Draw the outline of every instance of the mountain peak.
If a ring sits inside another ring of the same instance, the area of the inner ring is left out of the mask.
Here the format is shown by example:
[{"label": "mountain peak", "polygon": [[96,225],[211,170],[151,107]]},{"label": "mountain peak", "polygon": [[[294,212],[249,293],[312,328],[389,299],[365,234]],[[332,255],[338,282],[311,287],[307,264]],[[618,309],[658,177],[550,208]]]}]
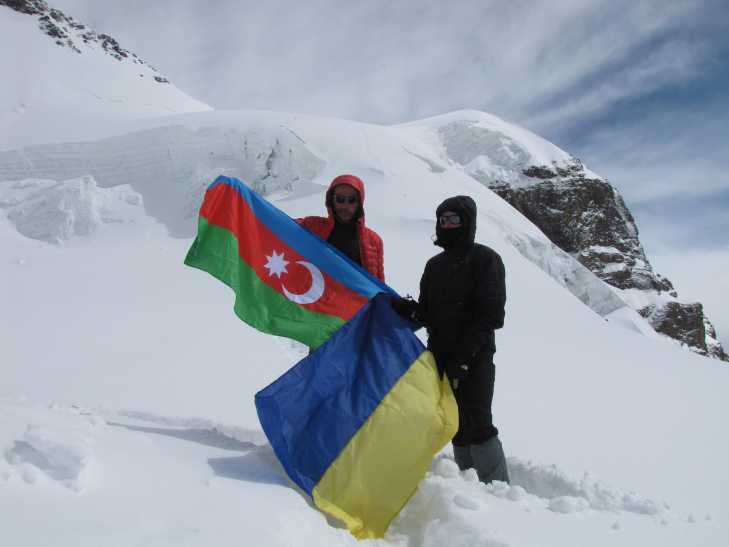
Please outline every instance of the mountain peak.
[{"label": "mountain peak", "polygon": [[[56,8],[52,8],[43,0],[0,0],[0,5],[4,5],[22,14],[37,16],[39,29],[53,40],[59,47],[66,47],[80,54],[98,45],[103,52],[119,61],[126,61],[147,66],[156,73],[156,69],[128,50],[121,47],[117,40],[108,34],[98,33]],[[161,74],[153,78],[157,83],[168,84],[169,80]]]},{"label": "mountain peak", "polygon": [[[209,106],[190,97],[171,84],[167,78],[135,54],[121,46],[118,41],[108,34],[98,33],[42,0],[0,0],[0,33],[13,47],[0,50],[0,74],[11,75],[0,89],[0,149],[56,140],[77,140],[83,131],[92,131],[96,127],[106,127],[117,120],[122,122],[177,113],[211,110]],[[22,70],[19,70],[19,51],[23,53]],[[40,135],[37,127],[44,127]]]}]

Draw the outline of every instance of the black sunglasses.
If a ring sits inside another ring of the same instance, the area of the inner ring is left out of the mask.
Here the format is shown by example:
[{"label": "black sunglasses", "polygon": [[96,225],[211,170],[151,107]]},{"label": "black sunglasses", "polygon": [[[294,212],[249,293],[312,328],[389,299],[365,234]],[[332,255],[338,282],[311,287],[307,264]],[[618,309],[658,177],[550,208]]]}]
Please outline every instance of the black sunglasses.
[{"label": "black sunglasses", "polygon": [[334,198],[336,203],[339,204],[344,204],[346,203],[351,204],[355,204],[359,201],[358,200],[357,196],[347,196],[336,194],[334,194]]}]

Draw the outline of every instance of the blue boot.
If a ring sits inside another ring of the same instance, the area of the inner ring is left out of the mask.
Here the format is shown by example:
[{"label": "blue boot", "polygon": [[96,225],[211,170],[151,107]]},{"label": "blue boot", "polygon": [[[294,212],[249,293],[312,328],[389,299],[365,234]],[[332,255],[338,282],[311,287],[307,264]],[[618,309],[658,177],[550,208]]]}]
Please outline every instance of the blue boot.
[{"label": "blue boot", "polygon": [[470,450],[471,456],[480,481],[487,484],[495,480],[509,482],[508,472],[504,452],[498,436],[495,436],[485,442],[477,445],[471,445]]},{"label": "blue boot", "polygon": [[474,462],[471,453],[471,446],[458,446],[454,445],[453,448],[454,454],[454,458],[458,466],[461,471],[474,467]]}]

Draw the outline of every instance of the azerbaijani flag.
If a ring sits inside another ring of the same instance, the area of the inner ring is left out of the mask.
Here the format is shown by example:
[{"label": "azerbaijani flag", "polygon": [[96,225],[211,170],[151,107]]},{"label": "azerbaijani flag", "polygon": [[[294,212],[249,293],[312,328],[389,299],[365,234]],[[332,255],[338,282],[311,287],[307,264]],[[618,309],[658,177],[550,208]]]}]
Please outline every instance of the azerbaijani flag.
[{"label": "azerbaijani flag", "polygon": [[261,331],[298,340],[312,348],[318,347],[358,311],[370,298],[381,292],[396,294],[392,289],[331,246],[301,226],[237,179],[220,176],[207,189],[199,216],[198,233],[185,259],[185,264],[206,271],[233,289],[236,295],[234,311],[242,320]]},{"label": "azerbaijani flag", "polygon": [[413,333],[411,325],[392,310],[386,296],[376,296],[322,346],[256,395],[255,400],[260,422],[277,456],[291,479],[312,498],[317,508],[344,522],[351,533],[360,539],[382,537],[390,523],[414,493],[429,467],[433,457],[453,436],[459,427],[457,406],[447,378],[440,378],[433,356]]}]

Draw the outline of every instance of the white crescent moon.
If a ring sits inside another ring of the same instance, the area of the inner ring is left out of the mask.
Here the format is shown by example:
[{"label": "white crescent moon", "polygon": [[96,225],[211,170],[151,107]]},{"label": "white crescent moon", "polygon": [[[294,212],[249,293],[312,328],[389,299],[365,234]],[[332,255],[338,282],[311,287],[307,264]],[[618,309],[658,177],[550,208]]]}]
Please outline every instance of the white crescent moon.
[{"label": "white crescent moon", "polygon": [[297,261],[296,263],[305,267],[310,273],[312,277],[312,284],[309,290],[301,294],[290,293],[282,283],[282,289],[284,294],[289,300],[298,304],[311,304],[320,299],[324,292],[325,288],[325,284],[323,276],[319,269],[311,263],[304,261]]}]

